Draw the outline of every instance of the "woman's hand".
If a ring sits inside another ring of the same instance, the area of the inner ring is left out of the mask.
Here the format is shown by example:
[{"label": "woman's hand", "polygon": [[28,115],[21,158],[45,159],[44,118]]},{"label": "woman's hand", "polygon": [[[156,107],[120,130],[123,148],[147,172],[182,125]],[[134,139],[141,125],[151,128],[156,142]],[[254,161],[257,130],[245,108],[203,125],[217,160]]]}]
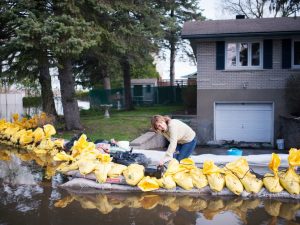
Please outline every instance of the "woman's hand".
[{"label": "woman's hand", "polygon": [[158,166],[163,166],[164,165],[164,161],[165,160],[161,159],[158,164]]}]

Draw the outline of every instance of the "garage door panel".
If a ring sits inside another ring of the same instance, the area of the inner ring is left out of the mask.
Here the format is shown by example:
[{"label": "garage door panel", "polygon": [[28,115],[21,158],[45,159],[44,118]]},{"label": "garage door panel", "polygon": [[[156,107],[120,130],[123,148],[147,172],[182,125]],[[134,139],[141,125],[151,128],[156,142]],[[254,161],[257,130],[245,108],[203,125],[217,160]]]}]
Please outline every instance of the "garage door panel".
[{"label": "garage door panel", "polygon": [[216,104],[215,110],[215,136],[216,140],[234,140],[238,141],[259,142],[272,142],[273,122],[273,105],[271,104],[231,104],[223,104]]}]

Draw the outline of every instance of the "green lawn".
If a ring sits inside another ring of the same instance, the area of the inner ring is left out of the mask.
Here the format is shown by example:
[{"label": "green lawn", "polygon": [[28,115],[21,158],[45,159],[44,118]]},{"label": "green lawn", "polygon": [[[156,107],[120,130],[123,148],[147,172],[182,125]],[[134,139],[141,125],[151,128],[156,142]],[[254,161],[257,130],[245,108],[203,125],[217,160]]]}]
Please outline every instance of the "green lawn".
[{"label": "green lawn", "polygon": [[[150,129],[150,120],[151,116],[157,114],[166,115],[170,115],[177,111],[183,110],[183,106],[155,106],[151,107],[136,107],[136,109],[132,111],[124,111],[110,110],[110,118],[104,118],[104,111],[100,110],[93,110],[81,111],[81,122],[84,127],[84,133],[90,138],[94,141],[97,139],[104,139],[109,140],[113,138],[117,140],[127,140],[131,141],[136,138]],[[76,133],[72,132],[58,132],[57,137],[61,137],[67,139],[69,139]]]}]

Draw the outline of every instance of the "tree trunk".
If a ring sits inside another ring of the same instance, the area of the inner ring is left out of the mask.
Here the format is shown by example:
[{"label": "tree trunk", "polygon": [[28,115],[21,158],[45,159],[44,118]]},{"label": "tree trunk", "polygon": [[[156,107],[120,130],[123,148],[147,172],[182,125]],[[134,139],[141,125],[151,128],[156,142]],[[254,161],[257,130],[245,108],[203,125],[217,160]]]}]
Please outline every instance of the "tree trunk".
[{"label": "tree trunk", "polygon": [[110,104],[112,103],[111,94],[111,87],[110,78],[108,74],[107,73],[107,68],[105,67],[103,68],[102,68],[103,84],[106,96],[107,96],[107,103]]},{"label": "tree trunk", "polygon": [[103,79],[103,83],[105,91],[106,90],[111,90],[110,76],[109,78],[109,76],[105,76]]},{"label": "tree trunk", "polygon": [[58,79],[59,77],[60,84],[62,103],[64,116],[65,124],[67,130],[78,130],[82,129],[82,127],[80,123],[80,117],[78,105],[77,101],[75,98],[75,84],[74,79],[72,73],[72,67],[71,60],[69,59],[63,59],[59,61],[60,67],[58,70],[59,72]]},{"label": "tree trunk", "polygon": [[41,86],[42,106],[43,111],[48,115],[55,117],[53,118],[57,118],[57,112],[55,108],[55,106],[52,89],[50,72],[49,71],[49,63],[47,55],[45,52],[41,52],[41,53],[38,59],[39,60],[38,65],[39,63],[39,82]]},{"label": "tree trunk", "polygon": [[[174,39],[174,37],[177,35],[173,32],[175,31],[170,30],[171,34],[169,41],[170,47],[170,86],[174,86],[175,76],[175,66],[176,48],[176,43]],[[172,18],[175,17],[174,10],[175,9],[171,9],[170,17]]]},{"label": "tree trunk", "polygon": [[125,109],[128,110],[133,110],[134,108],[132,100],[131,91],[131,83],[130,70],[130,66],[127,56],[123,57],[123,58],[121,63],[123,72],[124,89],[125,101]]},{"label": "tree trunk", "polygon": [[174,86],[175,84],[175,62],[176,52],[175,43],[172,41],[170,41],[170,86]]},{"label": "tree trunk", "polygon": [[107,90],[111,90],[111,84],[109,75],[107,71],[107,68],[103,68],[102,70],[103,80],[104,89]]}]

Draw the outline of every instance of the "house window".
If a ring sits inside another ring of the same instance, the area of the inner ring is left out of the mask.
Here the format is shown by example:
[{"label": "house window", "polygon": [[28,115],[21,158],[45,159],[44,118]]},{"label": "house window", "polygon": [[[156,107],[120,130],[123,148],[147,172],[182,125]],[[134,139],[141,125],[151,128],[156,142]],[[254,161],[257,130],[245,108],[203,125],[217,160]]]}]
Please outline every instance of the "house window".
[{"label": "house window", "polygon": [[293,43],[293,66],[297,68],[300,68],[300,40],[295,40]]},{"label": "house window", "polygon": [[226,46],[226,68],[229,69],[253,68],[261,68],[262,64],[262,46],[261,42],[236,42],[232,43],[227,43]]}]

